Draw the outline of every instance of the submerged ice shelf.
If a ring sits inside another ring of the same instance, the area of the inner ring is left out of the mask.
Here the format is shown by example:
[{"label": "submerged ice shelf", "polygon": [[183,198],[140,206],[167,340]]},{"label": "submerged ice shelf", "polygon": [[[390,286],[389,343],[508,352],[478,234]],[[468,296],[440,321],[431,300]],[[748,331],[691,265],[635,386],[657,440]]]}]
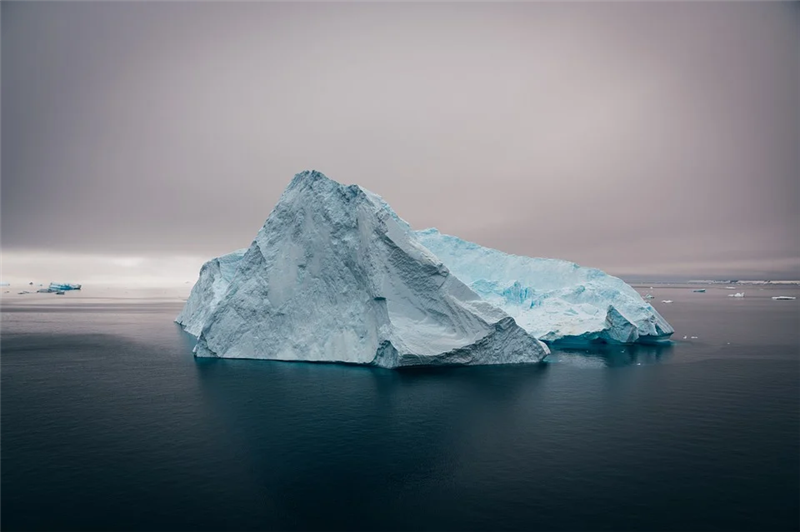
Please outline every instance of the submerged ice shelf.
[{"label": "submerged ice shelf", "polygon": [[535,259],[510,255],[430,230],[414,232],[380,197],[356,185],[344,186],[313,170],[296,174],[250,247],[207,261],[177,322],[198,339],[194,355],[202,357],[244,358],[338,362],[375,365],[390,368],[419,365],[524,363],[541,361],[549,352],[546,342],[578,342],[634,343],[667,339],[673,331],[667,322],[626,283],[600,271],[553,259]]}]

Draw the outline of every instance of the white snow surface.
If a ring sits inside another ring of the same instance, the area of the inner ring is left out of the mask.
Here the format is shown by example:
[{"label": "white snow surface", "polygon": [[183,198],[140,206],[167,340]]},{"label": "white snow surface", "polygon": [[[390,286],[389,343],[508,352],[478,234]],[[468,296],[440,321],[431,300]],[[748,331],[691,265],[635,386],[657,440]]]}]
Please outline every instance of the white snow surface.
[{"label": "white snow surface", "polygon": [[533,258],[508,254],[441,233],[434,228],[415,232],[421,243],[434,253],[453,273],[488,302],[500,308],[513,317],[517,323],[539,339],[548,342],[574,343],[579,344],[588,342],[631,343],[665,340],[673,333],[673,329],[659,313],[630,286],[620,279],[596,269],[581,267],[574,263],[557,259]]},{"label": "white snow surface", "polygon": [[198,338],[195,355],[201,357],[244,358],[370,364],[390,368],[419,365],[527,363],[541,361],[549,352],[548,347],[515,323],[507,313],[479,297],[419,242],[417,236],[380,197],[356,185],[344,186],[313,170],[296,174],[249,248],[204,264],[199,279],[177,321]]}]

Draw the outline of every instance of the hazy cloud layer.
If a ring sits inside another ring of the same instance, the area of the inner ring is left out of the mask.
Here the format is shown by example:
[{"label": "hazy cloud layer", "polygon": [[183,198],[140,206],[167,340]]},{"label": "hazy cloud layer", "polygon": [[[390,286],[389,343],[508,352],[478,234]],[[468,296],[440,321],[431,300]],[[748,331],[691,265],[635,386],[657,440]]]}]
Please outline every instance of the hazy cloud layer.
[{"label": "hazy cloud layer", "polygon": [[800,179],[800,3],[641,3],[374,4],[2,2],[2,241],[5,276],[14,269],[58,267],[54,257],[73,256],[101,267],[92,257],[140,257],[144,264],[186,264],[248,245],[294,172],[313,167],[344,183],[358,183],[381,195],[416,229],[428,226],[513,253],[564,258],[629,276],[800,277],[799,213]]}]

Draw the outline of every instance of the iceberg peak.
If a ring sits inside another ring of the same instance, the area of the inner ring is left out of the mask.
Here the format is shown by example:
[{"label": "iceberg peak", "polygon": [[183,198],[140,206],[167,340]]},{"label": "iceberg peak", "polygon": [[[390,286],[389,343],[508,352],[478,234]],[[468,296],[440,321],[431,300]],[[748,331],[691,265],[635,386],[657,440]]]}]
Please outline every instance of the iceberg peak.
[{"label": "iceberg peak", "polygon": [[303,184],[309,183],[320,180],[331,180],[323,173],[313,169],[311,170],[306,170],[296,173],[289,185],[288,188],[293,188],[299,186]]}]

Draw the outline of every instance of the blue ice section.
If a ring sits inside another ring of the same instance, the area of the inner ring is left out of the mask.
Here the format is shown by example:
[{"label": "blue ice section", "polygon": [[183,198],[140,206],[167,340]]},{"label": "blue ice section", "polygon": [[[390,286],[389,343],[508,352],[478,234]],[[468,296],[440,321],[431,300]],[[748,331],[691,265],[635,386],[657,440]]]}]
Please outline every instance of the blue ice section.
[{"label": "blue ice section", "polygon": [[80,284],[64,283],[59,283],[51,282],[48,289],[50,291],[61,291],[78,290],[82,289]]},{"label": "blue ice section", "polygon": [[552,343],[570,344],[601,343],[644,343],[667,340],[674,330],[659,313],[625,282],[598,269],[582,267],[569,261],[512,255],[441,233],[434,228],[415,232],[421,243],[439,258],[449,270],[484,299],[500,308],[516,319],[517,323],[539,339]]}]

